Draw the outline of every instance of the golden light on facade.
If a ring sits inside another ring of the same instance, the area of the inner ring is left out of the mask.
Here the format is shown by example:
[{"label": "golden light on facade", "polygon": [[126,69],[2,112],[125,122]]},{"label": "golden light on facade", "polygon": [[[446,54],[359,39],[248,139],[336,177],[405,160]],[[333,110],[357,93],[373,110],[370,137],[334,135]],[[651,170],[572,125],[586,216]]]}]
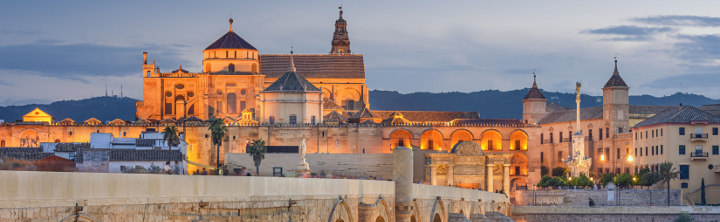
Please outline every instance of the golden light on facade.
[{"label": "golden light on facade", "polygon": [[632,156],[630,155],[628,155],[627,160],[628,162],[632,162],[634,160]]},{"label": "golden light on facade", "polygon": [[605,155],[603,154],[600,155],[600,160],[603,161],[605,160]]}]

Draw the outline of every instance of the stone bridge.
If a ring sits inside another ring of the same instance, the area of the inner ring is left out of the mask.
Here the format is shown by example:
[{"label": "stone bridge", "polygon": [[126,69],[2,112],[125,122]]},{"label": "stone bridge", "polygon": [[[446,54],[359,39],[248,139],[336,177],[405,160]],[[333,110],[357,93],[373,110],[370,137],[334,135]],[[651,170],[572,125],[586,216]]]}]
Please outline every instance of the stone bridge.
[{"label": "stone bridge", "polygon": [[426,221],[439,222],[462,221],[497,221],[510,220],[506,215],[512,210],[508,198],[503,194],[449,187],[411,184],[412,168],[410,163],[410,174],[402,170],[395,169],[396,175],[409,175],[411,179],[397,177],[392,181],[350,180],[346,179],[317,179],[270,177],[191,176],[183,175],[119,174],[16,171],[0,171],[0,221],[310,221],[346,222],[365,221],[379,222],[392,221]]}]

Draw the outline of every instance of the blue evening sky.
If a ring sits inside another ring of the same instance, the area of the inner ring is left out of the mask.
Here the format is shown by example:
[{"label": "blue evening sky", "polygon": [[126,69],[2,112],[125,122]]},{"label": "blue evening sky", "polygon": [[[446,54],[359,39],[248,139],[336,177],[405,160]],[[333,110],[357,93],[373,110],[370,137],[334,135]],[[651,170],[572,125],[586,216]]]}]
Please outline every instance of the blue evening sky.
[{"label": "blue evening sky", "polygon": [[[394,90],[402,92],[439,92],[456,91],[469,92],[489,89],[512,90],[531,86],[533,69],[537,70],[539,86],[545,90],[573,92],[575,80],[583,82],[584,92],[599,96],[602,86],[612,73],[613,57],[617,55],[621,74],[631,88],[631,94],[668,95],[679,91],[702,94],[714,98],[720,97],[720,1],[579,1],[569,0],[547,1],[389,1],[377,0],[347,1],[343,2],[353,52],[365,54],[368,87],[372,89]],[[233,30],[264,53],[287,53],[293,44],[297,53],[329,53],[334,22],[337,18],[337,1],[77,1],[2,1],[0,8],[0,106],[105,95],[105,85],[117,95],[122,84],[125,97],[141,98],[141,72],[142,52],[147,50],[164,72],[171,71],[182,65],[184,69],[197,72],[201,69],[202,50],[227,31],[227,20],[231,13],[235,21]]]}]

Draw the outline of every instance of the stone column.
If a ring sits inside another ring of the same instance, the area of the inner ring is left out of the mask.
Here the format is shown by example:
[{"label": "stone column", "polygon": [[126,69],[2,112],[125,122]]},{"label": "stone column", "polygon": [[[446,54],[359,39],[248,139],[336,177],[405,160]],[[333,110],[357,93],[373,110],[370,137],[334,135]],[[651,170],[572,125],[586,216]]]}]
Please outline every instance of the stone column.
[{"label": "stone column", "polygon": [[413,210],[412,202],[414,198],[413,191],[413,153],[411,149],[404,147],[398,147],[393,150],[393,180],[395,184],[395,222],[410,222]]},{"label": "stone column", "polygon": [[510,164],[503,164],[503,189],[506,195],[507,194],[509,197],[510,193],[510,179],[509,175],[510,169]]},{"label": "stone column", "polygon": [[455,184],[454,181],[454,165],[450,164],[447,169],[447,186],[451,186]]},{"label": "stone column", "polygon": [[493,192],[493,164],[486,164],[486,191],[491,192]]}]

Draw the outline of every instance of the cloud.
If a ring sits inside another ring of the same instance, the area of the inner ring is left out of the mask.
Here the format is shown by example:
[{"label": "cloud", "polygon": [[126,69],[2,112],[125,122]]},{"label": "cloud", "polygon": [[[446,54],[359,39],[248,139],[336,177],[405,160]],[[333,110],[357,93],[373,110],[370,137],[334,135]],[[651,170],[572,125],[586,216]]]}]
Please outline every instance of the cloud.
[{"label": "cloud", "polygon": [[720,17],[693,16],[689,15],[664,15],[660,16],[654,16],[639,18],[635,18],[631,20],[647,24],[669,26],[680,26],[703,27],[716,27],[720,26]]},{"label": "cloud", "polygon": [[682,58],[690,62],[701,63],[712,63],[707,65],[718,66],[717,61],[720,60],[720,36],[716,35],[679,35],[676,37],[683,41],[676,43],[675,46],[676,53]]},{"label": "cloud", "polygon": [[644,41],[651,40],[654,35],[664,33],[671,32],[675,30],[675,29],[667,27],[644,27],[628,25],[623,25],[619,26],[614,26],[605,28],[595,29],[584,31],[585,33],[603,35],[609,35],[620,36],[607,39],[605,40],[618,41]]},{"label": "cloud", "polygon": [[86,77],[93,76],[126,76],[139,72],[142,60],[142,52],[155,48],[153,56],[162,59],[165,65],[175,65],[190,62],[179,57],[179,53],[172,53],[174,47],[160,46],[147,46],[129,47],[89,44],[66,44],[60,45],[51,43],[42,43],[0,46],[0,69],[18,70],[31,72],[43,76],[73,79],[81,81]]}]

